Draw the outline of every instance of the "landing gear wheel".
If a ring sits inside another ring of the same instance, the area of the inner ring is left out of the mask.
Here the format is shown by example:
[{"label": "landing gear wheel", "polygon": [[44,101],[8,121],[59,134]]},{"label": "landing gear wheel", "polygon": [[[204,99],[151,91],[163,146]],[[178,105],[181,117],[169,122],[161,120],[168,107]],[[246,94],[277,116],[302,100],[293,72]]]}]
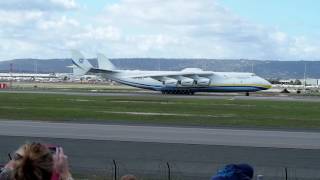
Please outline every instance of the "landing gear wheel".
[{"label": "landing gear wheel", "polygon": [[246,96],[250,96],[249,92],[246,92]]}]

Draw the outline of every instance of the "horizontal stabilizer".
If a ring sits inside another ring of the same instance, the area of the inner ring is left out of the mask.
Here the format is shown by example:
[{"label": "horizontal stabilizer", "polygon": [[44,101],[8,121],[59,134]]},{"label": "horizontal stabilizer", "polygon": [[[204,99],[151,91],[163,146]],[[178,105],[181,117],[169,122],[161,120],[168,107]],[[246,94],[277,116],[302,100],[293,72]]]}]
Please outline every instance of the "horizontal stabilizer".
[{"label": "horizontal stabilizer", "polygon": [[97,56],[98,64],[98,68],[102,70],[107,70],[111,71],[116,69],[115,67],[108,58],[104,55],[100,53],[98,53]]}]

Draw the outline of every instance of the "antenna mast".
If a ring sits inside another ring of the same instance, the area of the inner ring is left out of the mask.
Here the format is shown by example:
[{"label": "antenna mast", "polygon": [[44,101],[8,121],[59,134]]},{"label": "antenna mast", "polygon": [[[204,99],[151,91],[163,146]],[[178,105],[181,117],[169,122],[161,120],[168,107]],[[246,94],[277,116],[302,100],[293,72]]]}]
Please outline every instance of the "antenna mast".
[{"label": "antenna mast", "polygon": [[306,91],[306,63],[305,61],[304,74],[304,91]]}]

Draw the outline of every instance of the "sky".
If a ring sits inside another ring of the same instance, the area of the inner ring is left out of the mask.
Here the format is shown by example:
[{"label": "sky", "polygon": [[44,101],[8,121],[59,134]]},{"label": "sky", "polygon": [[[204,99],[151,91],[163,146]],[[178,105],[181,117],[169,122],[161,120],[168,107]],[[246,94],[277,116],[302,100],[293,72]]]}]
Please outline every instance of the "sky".
[{"label": "sky", "polygon": [[0,1],[0,61],[23,58],[39,58],[43,59],[58,58],[70,58],[70,49],[77,49],[84,53],[86,57],[95,57],[97,53],[102,53],[111,58],[129,58],[133,57],[154,58],[195,58],[238,59],[279,60],[320,60],[320,13],[318,9],[320,5],[320,1],[315,0],[199,0],[52,0],[12,0],[8,1]]}]

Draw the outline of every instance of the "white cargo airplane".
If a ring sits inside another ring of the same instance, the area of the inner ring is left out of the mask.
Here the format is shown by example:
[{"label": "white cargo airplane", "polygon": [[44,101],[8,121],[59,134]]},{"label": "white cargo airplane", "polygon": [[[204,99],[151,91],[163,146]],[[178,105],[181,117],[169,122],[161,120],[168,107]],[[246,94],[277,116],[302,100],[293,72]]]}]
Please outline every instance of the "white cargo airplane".
[{"label": "white cargo airplane", "polygon": [[193,94],[196,92],[245,92],[247,96],[250,92],[254,92],[271,88],[271,84],[266,80],[252,73],[221,72],[205,71],[198,68],[187,68],[180,71],[151,71],[129,70],[119,70],[102,54],[98,54],[98,68],[93,67],[84,57],[79,51],[72,51],[72,59],[75,75],[83,75],[89,73],[98,74],[107,79],[123,84],[140,88],[152,90],[156,91],[160,91],[164,94]]}]

